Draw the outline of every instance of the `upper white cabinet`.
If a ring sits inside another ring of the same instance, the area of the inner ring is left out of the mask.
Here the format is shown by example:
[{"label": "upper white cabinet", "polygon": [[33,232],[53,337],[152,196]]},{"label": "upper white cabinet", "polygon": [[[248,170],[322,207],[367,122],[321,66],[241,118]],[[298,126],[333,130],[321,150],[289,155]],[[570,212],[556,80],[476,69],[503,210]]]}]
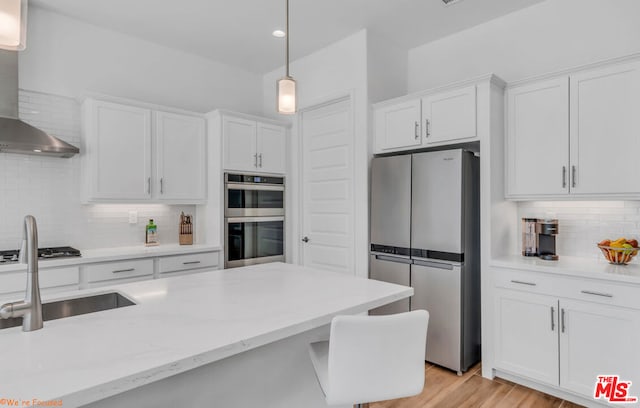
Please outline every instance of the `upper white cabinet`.
[{"label": "upper white cabinet", "polygon": [[83,104],[84,132],[84,143],[83,166],[84,188],[83,199],[87,202],[138,202],[197,203],[205,201],[206,174],[205,121],[201,116],[155,110],[146,107],[89,99]]},{"label": "upper white cabinet", "polygon": [[223,168],[227,170],[249,172],[257,172],[282,174],[286,172],[286,128],[281,125],[271,123],[266,120],[262,121],[247,117],[243,115],[236,115],[223,112],[222,122]]},{"label": "upper white cabinet", "polygon": [[84,154],[83,158],[88,185],[88,195],[90,200],[145,200],[151,198],[151,110],[96,100],[88,100],[85,104],[85,139]]},{"label": "upper white cabinet", "polygon": [[507,195],[511,196],[532,194],[539,195],[551,194],[556,195],[568,194],[569,188],[569,162],[569,79],[565,77],[509,89],[506,94],[507,102],[507,141],[506,145],[507,157]]},{"label": "upper white cabinet", "polygon": [[419,99],[382,107],[375,109],[374,113],[376,144],[376,151],[379,152],[401,148],[408,148],[419,147],[422,143],[421,120],[421,102]]},{"label": "upper white cabinet", "polygon": [[374,106],[374,143],[375,153],[386,153],[397,151],[417,149],[478,140],[477,121],[477,84],[463,86],[455,85],[445,90],[441,89],[435,92],[427,92],[410,96],[382,102]]},{"label": "upper white cabinet", "polygon": [[636,157],[640,147],[640,126],[636,118],[640,108],[640,62],[626,62],[574,73],[555,78],[510,87],[507,92],[506,185],[505,197],[517,199],[560,198],[570,196],[586,198],[637,198],[640,194],[640,188],[637,183],[629,182],[629,175],[640,172],[640,163]]},{"label": "upper white cabinet", "polygon": [[156,112],[156,150],[157,164],[156,179],[159,184],[156,191],[159,200],[205,200],[206,167],[205,128],[205,123],[202,118],[165,112]]},{"label": "upper white cabinet", "polygon": [[425,129],[425,138],[424,140],[426,144],[433,144],[473,138],[477,137],[476,128],[476,85],[454,90],[430,95],[422,99],[422,117]]}]

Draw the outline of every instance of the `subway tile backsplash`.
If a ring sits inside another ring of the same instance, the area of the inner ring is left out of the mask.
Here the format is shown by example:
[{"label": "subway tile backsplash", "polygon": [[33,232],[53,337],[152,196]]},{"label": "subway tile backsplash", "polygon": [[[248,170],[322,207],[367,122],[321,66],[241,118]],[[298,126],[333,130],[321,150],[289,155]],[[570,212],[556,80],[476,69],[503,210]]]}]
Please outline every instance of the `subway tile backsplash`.
[{"label": "subway tile backsplash", "polygon": [[[39,229],[39,243],[40,247],[69,245],[82,249],[139,245],[144,243],[145,224],[152,217],[159,228],[160,243],[178,243],[178,224],[180,212],[195,214],[195,206],[173,206],[157,204],[106,204],[84,205],[80,203],[80,159],[78,154],[71,159],[0,153],[0,249],[19,249],[22,233],[22,218],[29,213],[36,217]],[[73,145],[80,146],[81,132],[80,104],[74,99],[28,91],[20,90],[19,105],[21,119]],[[129,224],[129,211],[138,211],[138,224]]]},{"label": "subway tile backsplash", "polygon": [[557,218],[559,222],[559,233],[557,241],[557,250],[559,255],[596,258],[603,257],[595,244],[606,238],[613,239],[621,237],[640,239],[640,201],[540,201],[538,202],[518,202],[518,217],[547,218]]}]

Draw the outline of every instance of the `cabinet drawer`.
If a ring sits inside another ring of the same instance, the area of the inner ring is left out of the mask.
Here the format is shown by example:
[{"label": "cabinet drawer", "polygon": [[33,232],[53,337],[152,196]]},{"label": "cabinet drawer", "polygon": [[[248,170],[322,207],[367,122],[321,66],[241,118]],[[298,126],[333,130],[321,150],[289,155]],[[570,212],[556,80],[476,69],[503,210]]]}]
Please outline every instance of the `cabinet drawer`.
[{"label": "cabinet drawer", "polygon": [[131,260],[127,261],[88,265],[84,269],[86,277],[88,283],[117,279],[129,278],[149,275],[153,274],[153,259],[144,259],[142,260]]},{"label": "cabinet drawer", "polygon": [[495,269],[495,286],[508,289],[520,290],[534,293],[549,294],[553,294],[553,279],[541,274],[533,272],[507,269]]},{"label": "cabinet drawer", "polygon": [[[66,268],[45,269],[39,270],[39,283],[41,289],[51,288],[63,286],[76,285],[79,283],[79,267],[68,267]],[[26,289],[27,273],[23,269],[22,271],[12,272],[0,274],[0,293],[24,292]]]},{"label": "cabinet drawer", "polygon": [[208,253],[203,253],[163,257],[158,259],[160,273],[165,273],[199,268],[212,267],[217,268],[219,264],[219,252],[210,252]]}]

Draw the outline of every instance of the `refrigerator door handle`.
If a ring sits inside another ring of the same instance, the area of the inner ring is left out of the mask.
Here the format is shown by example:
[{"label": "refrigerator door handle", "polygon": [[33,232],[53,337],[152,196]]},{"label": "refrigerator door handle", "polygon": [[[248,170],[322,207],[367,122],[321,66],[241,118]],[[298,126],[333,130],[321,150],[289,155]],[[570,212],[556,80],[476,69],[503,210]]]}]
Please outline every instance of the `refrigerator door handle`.
[{"label": "refrigerator door handle", "polygon": [[412,260],[410,259],[396,257],[383,255],[374,255],[377,260],[393,262],[407,264],[412,264]]},{"label": "refrigerator door handle", "polygon": [[431,261],[417,260],[413,260],[413,263],[416,265],[429,267],[448,270],[453,270],[455,265],[447,263],[435,262]]}]

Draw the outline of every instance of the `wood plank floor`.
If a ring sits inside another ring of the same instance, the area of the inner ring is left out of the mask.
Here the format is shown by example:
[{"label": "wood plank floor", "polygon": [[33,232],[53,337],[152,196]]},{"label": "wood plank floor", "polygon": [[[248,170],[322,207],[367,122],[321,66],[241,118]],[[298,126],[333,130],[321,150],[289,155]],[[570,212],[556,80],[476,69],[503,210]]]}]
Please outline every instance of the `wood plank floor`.
[{"label": "wood plank floor", "polygon": [[379,402],[369,404],[369,408],[518,408],[577,408],[581,406],[499,378],[489,380],[481,376],[481,367],[480,363],[469,370],[462,376],[457,376],[454,372],[426,363],[425,368],[425,387],[421,394],[413,397]]}]

